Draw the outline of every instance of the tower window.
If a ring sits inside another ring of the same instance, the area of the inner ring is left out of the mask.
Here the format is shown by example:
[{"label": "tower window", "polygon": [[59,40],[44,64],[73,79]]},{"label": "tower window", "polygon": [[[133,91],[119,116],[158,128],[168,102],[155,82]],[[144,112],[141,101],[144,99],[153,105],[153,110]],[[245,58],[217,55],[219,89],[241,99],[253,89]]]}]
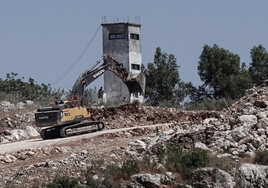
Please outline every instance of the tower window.
[{"label": "tower window", "polygon": [[123,38],[123,34],[121,33],[116,33],[114,34],[109,34],[109,40],[122,39]]},{"label": "tower window", "polygon": [[130,38],[135,40],[139,40],[139,35],[137,34],[131,33],[130,36]]},{"label": "tower window", "polygon": [[138,64],[131,64],[131,69],[134,70],[140,70],[140,65]]}]

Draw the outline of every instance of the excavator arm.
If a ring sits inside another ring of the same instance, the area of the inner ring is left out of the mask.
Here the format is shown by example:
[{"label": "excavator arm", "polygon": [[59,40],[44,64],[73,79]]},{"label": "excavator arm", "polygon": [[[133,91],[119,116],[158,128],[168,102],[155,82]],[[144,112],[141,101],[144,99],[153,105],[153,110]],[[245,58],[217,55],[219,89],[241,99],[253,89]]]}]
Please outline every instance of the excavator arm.
[{"label": "excavator arm", "polygon": [[[128,71],[124,68],[123,69],[123,65],[116,61],[112,56],[108,55],[103,55],[101,59],[94,64],[91,68],[87,70],[83,73],[80,76],[76,81],[72,89],[72,95],[79,96],[77,97],[83,98],[83,94],[86,87],[92,82],[102,75],[108,70],[111,71],[117,76],[125,83],[128,81],[128,77],[129,75]],[[103,62],[100,66],[101,61],[103,61]]]},{"label": "excavator arm", "polygon": [[[40,135],[43,139],[71,136],[72,135],[82,134],[88,132],[99,131],[104,129],[104,123],[98,121],[92,122],[83,120],[88,120],[92,117],[88,108],[83,107],[77,98],[73,97],[70,101],[65,101],[62,103],[55,102],[52,106],[38,109],[35,115],[35,122],[37,127],[46,127],[41,130]],[[83,99],[84,90],[88,85],[102,75],[108,70],[112,72],[122,80],[126,85],[130,91],[145,90],[138,87],[139,83],[144,83],[144,78],[140,76],[131,79],[131,74],[118,62],[110,55],[103,55],[101,59],[94,64],[94,65],[79,76],[74,85],[72,89],[72,95],[77,97]],[[102,60],[104,62],[101,64]]]}]

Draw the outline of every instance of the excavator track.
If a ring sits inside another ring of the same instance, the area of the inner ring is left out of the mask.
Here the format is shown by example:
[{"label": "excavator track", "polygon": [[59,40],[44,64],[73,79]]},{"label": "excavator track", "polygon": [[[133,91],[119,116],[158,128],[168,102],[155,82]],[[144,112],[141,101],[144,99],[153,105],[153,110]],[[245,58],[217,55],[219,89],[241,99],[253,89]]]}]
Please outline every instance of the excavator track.
[{"label": "excavator track", "polygon": [[77,135],[79,135],[92,132],[100,131],[104,129],[105,127],[103,122],[86,122],[82,123],[79,123],[70,125],[58,126],[53,127],[44,129],[41,130],[40,135],[43,140],[47,139],[62,138]]}]

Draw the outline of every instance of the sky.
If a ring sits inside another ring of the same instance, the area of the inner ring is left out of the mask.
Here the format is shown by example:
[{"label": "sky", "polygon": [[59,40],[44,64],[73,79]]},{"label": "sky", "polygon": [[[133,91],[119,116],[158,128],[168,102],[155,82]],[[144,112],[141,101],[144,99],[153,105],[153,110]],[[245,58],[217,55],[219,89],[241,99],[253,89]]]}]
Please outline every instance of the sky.
[{"label": "sky", "polygon": [[[103,53],[102,48],[102,30],[100,26],[104,16],[108,22],[127,21],[141,23],[142,60],[144,65],[153,61],[155,51],[158,46],[167,54],[174,54],[180,67],[179,72],[181,80],[187,82],[191,81],[196,86],[202,84],[197,72],[198,61],[204,46],[216,44],[220,47],[240,56],[240,60],[248,65],[251,61],[250,56],[250,51],[253,47],[262,44],[268,51],[268,0],[226,0],[222,1],[208,0],[138,0],[132,1],[126,0],[20,0],[0,0],[0,78],[5,79],[7,73],[18,73],[18,78],[25,77],[24,81],[28,81],[29,77],[33,78],[37,84],[51,84],[53,88],[59,88],[67,90],[71,89],[79,75],[100,59]],[[103,76],[88,86],[100,88],[103,84]],[[77,58],[84,52],[83,56],[76,62]]]}]

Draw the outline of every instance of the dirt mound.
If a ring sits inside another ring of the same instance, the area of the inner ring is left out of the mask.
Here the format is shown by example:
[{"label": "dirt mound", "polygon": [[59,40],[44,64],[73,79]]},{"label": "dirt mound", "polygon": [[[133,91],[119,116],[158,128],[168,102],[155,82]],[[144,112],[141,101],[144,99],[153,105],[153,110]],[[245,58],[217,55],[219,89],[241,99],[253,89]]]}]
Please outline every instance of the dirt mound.
[{"label": "dirt mound", "polygon": [[166,108],[142,106],[138,106],[134,104],[125,104],[118,107],[113,107],[91,108],[90,111],[92,115],[92,121],[102,121],[106,124],[108,129],[113,128],[117,128],[139,126],[163,123],[186,122],[190,124],[195,124],[208,118],[219,118],[219,112],[213,111],[199,111],[195,112],[191,111],[185,111],[172,108]]}]

